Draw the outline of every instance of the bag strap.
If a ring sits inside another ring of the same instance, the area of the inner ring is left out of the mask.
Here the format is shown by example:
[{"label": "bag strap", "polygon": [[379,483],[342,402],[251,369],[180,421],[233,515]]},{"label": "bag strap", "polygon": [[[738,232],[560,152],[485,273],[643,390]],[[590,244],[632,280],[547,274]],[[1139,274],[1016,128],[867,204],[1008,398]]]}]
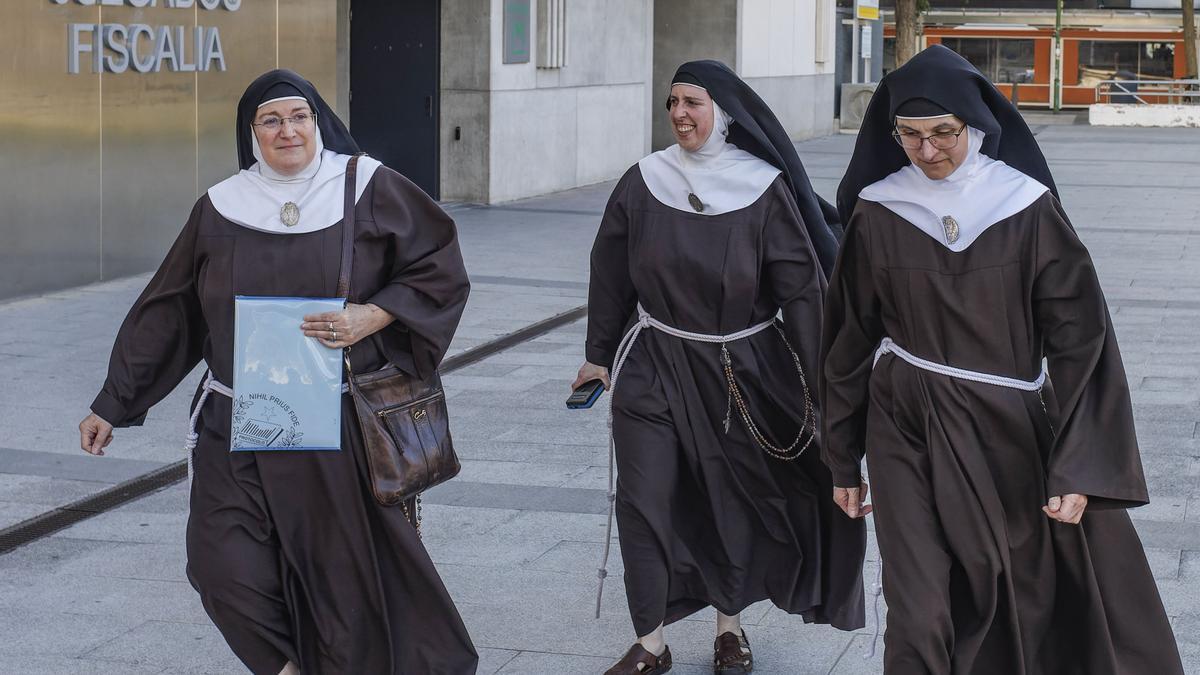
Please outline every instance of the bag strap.
[{"label": "bag strap", "polygon": [[344,209],[342,249],[339,278],[336,297],[348,298],[353,266],[353,250],[355,223],[354,212],[356,199],[356,171],[359,158],[363,153],[352,155],[347,165],[344,192]]}]

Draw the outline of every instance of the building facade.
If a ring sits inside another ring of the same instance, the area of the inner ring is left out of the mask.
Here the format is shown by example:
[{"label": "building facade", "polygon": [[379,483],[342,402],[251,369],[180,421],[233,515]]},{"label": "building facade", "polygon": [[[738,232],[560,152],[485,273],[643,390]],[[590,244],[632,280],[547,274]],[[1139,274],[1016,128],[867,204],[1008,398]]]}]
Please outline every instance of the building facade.
[{"label": "building facade", "polygon": [[188,0],[5,0],[0,12],[0,226],[0,298],[10,298],[143,272],[157,266],[199,194],[237,170],[234,136],[235,106],[247,83],[275,66],[295,69],[313,82],[346,121],[365,150],[400,171],[436,198],[491,203],[511,200],[613,179],[649,151],[671,143],[663,103],[677,64],[693,58],[718,58],[730,64],[771,104],[796,140],[832,132],[834,119],[834,0]]}]

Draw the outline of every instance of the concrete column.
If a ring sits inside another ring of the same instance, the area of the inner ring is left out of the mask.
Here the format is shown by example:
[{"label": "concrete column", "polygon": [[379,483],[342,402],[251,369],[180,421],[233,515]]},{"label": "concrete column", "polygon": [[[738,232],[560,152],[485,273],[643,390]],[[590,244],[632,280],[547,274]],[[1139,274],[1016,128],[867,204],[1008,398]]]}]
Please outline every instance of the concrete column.
[{"label": "concrete column", "polygon": [[492,3],[475,0],[441,0],[441,31],[440,182],[442,199],[489,202],[489,166],[491,150],[491,85]]},{"label": "concrete column", "polygon": [[[834,73],[835,0],[715,0],[705,4],[704,12],[697,12],[691,0],[654,0],[654,59],[652,83],[652,137],[654,150],[666,147],[674,141],[662,110],[670,79],[678,65],[689,60],[708,58],[720,60],[731,66],[770,105],[791,137],[798,140],[833,132]],[[824,54],[816,53],[824,45]]]},{"label": "concrete column", "polygon": [[[798,140],[832,133],[834,129],[834,62],[827,58],[818,58],[817,49],[824,44],[830,44],[834,38],[834,0],[773,0],[743,1],[739,3],[737,72],[753,87],[772,109],[792,138]],[[819,41],[817,31],[823,32]]]}]

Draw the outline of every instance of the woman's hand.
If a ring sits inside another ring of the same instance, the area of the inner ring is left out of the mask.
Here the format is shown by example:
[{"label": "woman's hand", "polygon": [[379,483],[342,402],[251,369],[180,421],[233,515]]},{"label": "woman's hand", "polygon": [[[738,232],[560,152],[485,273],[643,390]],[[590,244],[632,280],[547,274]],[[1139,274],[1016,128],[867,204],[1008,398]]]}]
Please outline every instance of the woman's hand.
[{"label": "woman's hand", "polygon": [[606,390],[610,389],[610,383],[609,372],[607,368],[585,361],[579,370],[576,378],[571,387],[572,391],[587,382],[592,380],[599,379],[602,381]]},{"label": "woman's hand", "polygon": [[868,490],[867,482],[862,482],[858,488],[847,488],[833,487],[833,501],[851,518],[861,518],[871,513],[874,508],[870,505],[864,505]]},{"label": "woman's hand", "polygon": [[364,305],[348,303],[344,310],[310,315],[305,316],[301,328],[306,336],[317,338],[324,346],[337,349],[351,346],[391,324],[395,319],[391,314],[375,305],[370,303]]},{"label": "woman's hand", "polygon": [[1050,497],[1046,505],[1041,508],[1052,520],[1070,524],[1079,524],[1088,502],[1088,496],[1079,494],[1066,494],[1068,495]]},{"label": "woman's hand", "polygon": [[92,412],[80,422],[79,427],[81,438],[81,449],[90,454],[100,456],[104,455],[103,448],[111,444],[113,426]]}]

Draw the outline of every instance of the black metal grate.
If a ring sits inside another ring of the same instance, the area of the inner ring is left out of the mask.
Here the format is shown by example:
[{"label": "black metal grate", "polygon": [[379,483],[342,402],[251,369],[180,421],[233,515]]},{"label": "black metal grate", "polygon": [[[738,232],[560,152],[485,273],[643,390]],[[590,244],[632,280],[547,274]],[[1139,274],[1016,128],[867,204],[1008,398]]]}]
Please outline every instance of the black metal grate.
[{"label": "black metal grate", "polygon": [[[66,505],[23,521],[0,531],[0,555],[16,548],[50,535],[93,516],[111,510],[155,491],[182,481],[187,478],[187,461],[180,460]],[[467,350],[444,360],[440,371],[447,373],[469,366],[499,352],[538,337],[586,316],[586,306],[580,306]]]},{"label": "black metal grate", "polygon": [[585,317],[587,309],[585,304],[535,323],[445,359],[441,367],[441,373],[448,373],[475,363],[504,350],[538,337],[558,328]]},{"label": "black metal grate", "polygon": [[100,513],[110,510],[154,491],[174,484],[186,478],[187,472],[186,460],[182,460],[157,469],[84,498],[29,519],[0,531],[0,554],[54,533]]}]

